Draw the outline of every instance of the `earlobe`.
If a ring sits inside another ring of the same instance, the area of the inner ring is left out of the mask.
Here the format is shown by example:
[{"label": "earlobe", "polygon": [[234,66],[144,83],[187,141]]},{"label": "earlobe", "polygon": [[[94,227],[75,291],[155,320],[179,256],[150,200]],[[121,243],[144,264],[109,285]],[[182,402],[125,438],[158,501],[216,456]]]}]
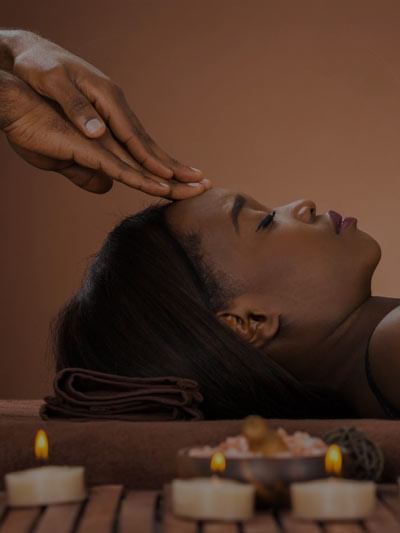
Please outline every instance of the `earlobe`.
[{"label": "earlobe", "polygon": [[270,340],[276,336],[279,330],[280,322],[280,314],[273,312],[266,314],[262,311],[251,309],[244,309],[237,305],[234,305],[227,309],[217,312],[217,317],[229,327],[244,340],[251,343],[258,348],[264,347]]}]

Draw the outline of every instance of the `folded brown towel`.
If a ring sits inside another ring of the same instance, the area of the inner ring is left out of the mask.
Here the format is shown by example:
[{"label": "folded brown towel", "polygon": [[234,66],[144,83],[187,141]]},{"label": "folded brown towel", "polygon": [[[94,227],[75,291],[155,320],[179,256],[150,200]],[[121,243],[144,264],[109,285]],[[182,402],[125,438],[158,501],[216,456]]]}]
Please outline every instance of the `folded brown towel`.
[{"label": "folded brown towel", "polygon": [[142,420],[199,420],[204,418],[198,404],[202,402],[203,397],[199,390],[197,382],[190,379],[175,377],[166,377],[144,378],[122,376],[79,368],[66,368],[57,373],[54,382],[54,388],[55,396],[48,396],[44,398],[45,403],[41,406],[40,415],[43,419],[54,418],[97,419]]}]

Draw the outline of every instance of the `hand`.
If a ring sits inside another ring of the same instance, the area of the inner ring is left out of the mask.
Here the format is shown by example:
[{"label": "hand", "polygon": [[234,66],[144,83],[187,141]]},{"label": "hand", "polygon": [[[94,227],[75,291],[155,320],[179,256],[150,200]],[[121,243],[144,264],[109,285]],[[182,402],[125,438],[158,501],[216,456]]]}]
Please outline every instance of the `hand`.
[{"label": "hand", "polygon": [[12,75],[0,71],[0,129],[3,129],[12,147],[20,155],[29,163],[39,168],[58,172],[70,179],[73,183],[91,192],[104,193],[111,189],[114,179],[154,196],[161,196],[171,199],[182,199],[197,195],[208,187],[196,181],[196,187],[191,187],[187,184],[160,178],[142,168],[132,158],[115,140],[112,135],[106,132],[100,139],[89,139],[77,130],[63,114],[61,109],[57,110],[57,104],[49,102],[34,92],[26,83]]},{"label": "hand", "polygon": [[202,172],[182,164],[162,150],[146,131],[136,115],[130,108],[121,89],[99,70],[88,62],[53,43],[37,35],[24,31],[19,33],[18,45],[14,47],[13,60],[13,72],[32,87],[38,93],[57,102],[74,125],[88,138],[99,138],[109,129],[112,134],[128,151],[138,164],[143,166],[152,173],[167,180],[174,176],[176,180],[184,182],[197,182],[203,178]]}]

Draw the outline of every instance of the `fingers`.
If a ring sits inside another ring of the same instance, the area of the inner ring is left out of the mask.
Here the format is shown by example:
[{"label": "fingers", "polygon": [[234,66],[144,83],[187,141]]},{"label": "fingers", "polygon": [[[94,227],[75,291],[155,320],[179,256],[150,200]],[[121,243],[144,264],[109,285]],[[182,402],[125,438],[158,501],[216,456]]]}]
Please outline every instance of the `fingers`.
[{"label": "fingers", "polygon": [[[161,178],[142,166],[135,160],[115,141],[110,132],[101,139],[89,139],[74,127],[71,122],[61,115],[53,106],[31,91],[32,95],[25,95],[25,99],[32,104],[30,111],[26,113],[5,131],[8,140],[24,150],[23,157],[36,166],[61,172],[79,186],[91,191],[101,193],[110,189],[113,179],[151,195],[175,199],[191,197],[204,191],[206,184],[195,185],[185,184],[170,180]],[[84,171],[71,166],[71,162],[92,172]]]},{"label": "fingers", "polygon": [[182,200],[190,198],[201,194],[207,190],[211,188],[211,183],[209,179],[204,179],[199,182],[191,183],[183,183],[178,181],[174,178],[167,181],[171,189],[170,193],[165,197],[172,200]]},{"label": "fingers", "polygon": [[97,138],[103,135],[106,131],[105,123],[88,98],[67,78],[63,78],[60,82],[53,82],[51,94],[46,95],[54,100],[60,105],[67,116],[76,127],[86,136],[90,138]]},{"label": "fingers", "polygon": [[[98,142],[106,148],[124,162],[133,168],[139,169],[140,165],[135,161],[131,155],[120,143],[116,141],[111,132],[107,129],[106,133],[102,137]],[[158,178],[158,175],[153,177]]]},{"label": "fingers", "polygon": [[58,160],[35,153],[20,147],[11,142],[9,143],[15,151],[29,163],[39,168],[46,170],[50,170],[61,174],[69,179],[74,184],[90,192],[101,194],[108,192],[113,187],[113,180],[100,172],[94,170],[81,167],[79,165],[63,160]]},{"label": "fingers", "polygon": [[86,86],[81,87],[86,94],[96,101],[96,106],[100,111],[101,115],[105,118],[110,128],[119,141],[124,144],[135,159],[139,163],[151,172],[166,179],[173,177],[186,182],[200,181],[204,177],[201,171],[182,164],[157,146],[153,139],[148,134],[134,112],[130,109],[123,93],[119,88],[110,89],[100,85],[98,87]]},{"label": "fingers", "polygon": [[204,175],[202,171],[194,167],[189,167],[181,163],[177,160],[173,158],[165,151],[161,148],[153,141],[152,149],[155,155],[161,160],[168,162],[173,171],[175,178],[183,182],[190,182],[199,181],[203,179]]},{"label": "fingers", "polygon": [[134,168],[123,161],[104,147],[98,142],[94,140],[89,140],[82,138],[77,134],[71,147],[73,155],[73,160],[80,166],[86,167],[100,172],[120,182],[154,196],[165,196],[169,194],[171,189],[167,182],[153,175],[140,167],[136,164],[138,168]]},{"label": "fingers", "polygon": [[79,187],[87,191],[99,194],[107,193],[113,187],[113,180],[107,176],[98,171],[96,171],[82,167],[76,164],[73,164],[67,168],[57,171],[67,178],[73,183]]},{"label": "fingers", "polygon": [[[77,181],[77,185],[93,192],[108,192],[107,183],[104,178],[111,175],[115,180],[154,196],[160,196],[171,199],[186,199],[200,194],[211,187],[211,181],[206,179],[193,183],[182,183],[174,179],[164,179],[154,175],[141,167],[126,153],[110,134],[102,140],[102,145],[97,144],[101,141],[88,141],[93,152],[93,157],[98,159],[91,160],[92,155],[88,147],[84,155],[79,151],[74,151],[74,158],[79,164],[70,167],[64,175],[72,175]],[[98,167],[93,169],[81,168],[89,166]]]},{"label": "fingers", "polygon": [[118,89],[114,89],[113,91],[90,87],[85,89],[94,92],[96,100],[96,104],[103,117],[105,117],[109,127],[121,143],[125,145],[130,153],[138,163],[153,173],[163,178],[167,179],[173,177],[173,170],[160,161],[152,152],[146,142],[146,139],[140,136],[131,115],[122,93]]},{"label": "fingers", "polygon": [[[107,193],[113,187],[113,180],[100,171],[95,170],[82,167],[75,163],[65,168],[55,170],[59,173],[66,177],[77,186],[87,191],[99,194]],[[199,195],[211,187],[206,183],[198,184],[194,187],[180,183],[173,179],[167,183],[171,188],[171,192],[163,197],[173,200],[181,200],[193,197]]]}]

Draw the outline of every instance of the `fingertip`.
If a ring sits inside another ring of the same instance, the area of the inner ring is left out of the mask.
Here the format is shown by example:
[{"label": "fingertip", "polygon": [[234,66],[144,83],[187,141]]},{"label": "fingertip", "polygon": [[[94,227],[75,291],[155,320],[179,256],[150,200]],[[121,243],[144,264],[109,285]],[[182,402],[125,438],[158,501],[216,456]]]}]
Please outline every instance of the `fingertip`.
[{"label": "fingertip", "polygon": [[196,174],[198,175],[203,173],[202,172],[200,169],[199,169],[195,167],[190,166],[189,168]]},{"label": "fingertip", "polygon": [[208,189],[212,187],[212,183],[210,179],[206,178],[202,178],[199,183],[203,184],[204,185],[206,189]]},{"label": "fingertip", "polygon": [[184,182],[191,182],[200,181],[203,177],[203,172],[200,170],[193,167],[181,165],[174,168],[174,173],[177,180]]},{"label": "fingertip", "polygon": [[84,126],[85,130],[85,132],[88,136],[92,138],[96,138],[104,134],[106,129],[105,126],[104,122],[97,118],[90,118],[92,119],[87,120]]},{"label": "fingertip", "polygon": [[[171,190],[171,187],[166,183],[161,182],[163,181],[156,181],[150,178],[151,184],[149,183],[151,189],[153,189],[153,194],[155,194],[158,196],[165,196],[166,194],[170,194]],[[154,190],[154,186],[156,187]]]}]

